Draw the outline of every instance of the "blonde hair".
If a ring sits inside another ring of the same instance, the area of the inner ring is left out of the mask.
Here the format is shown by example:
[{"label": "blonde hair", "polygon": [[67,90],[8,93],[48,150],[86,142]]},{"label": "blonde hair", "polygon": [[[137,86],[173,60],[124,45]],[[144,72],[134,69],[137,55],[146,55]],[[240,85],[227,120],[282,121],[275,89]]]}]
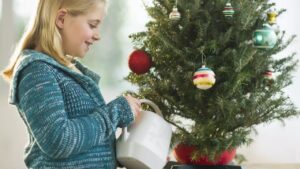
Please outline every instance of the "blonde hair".
[{"label": "blonde hair", "polygon": [[68,13],[73,16],[85,14],[92,8],[97,4],[101,2],[105,5],[107,2],[107,0],[39,0],[37,7],[35,15],[31,19],[28,25],[26,30],[17,45],[12,56],[11,57],[9,65],[6,67],[2,73],[2,76],[7,80],[11,80],[13,75],[13,71],[21,53],[25,49],[35,49],[39,44],[42,52],[47,54],[52,57],[61,64],[68,66],[71,62],[64,56],[64,52],[62,46],[62,40],[58,29],[55,23],[57,12],[59,9],[63,8],[67,9]]}]

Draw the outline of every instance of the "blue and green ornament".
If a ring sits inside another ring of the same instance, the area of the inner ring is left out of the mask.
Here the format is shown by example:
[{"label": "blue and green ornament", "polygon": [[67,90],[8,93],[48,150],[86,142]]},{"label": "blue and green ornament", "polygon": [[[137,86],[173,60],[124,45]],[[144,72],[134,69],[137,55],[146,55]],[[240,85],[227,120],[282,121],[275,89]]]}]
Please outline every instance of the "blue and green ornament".
[{"label": "blue and green ornament", "polygon": [[206,90],[210,88],[214,85],[216,80],[215,77],[215,73],[209,68],[205,67],[205,65],[202,66],[202,67],[197,70],[194,74],[193,79],[193,84],[198,88],[202,90]]},{"label": "blue and green ornament", "polygon": [[277,41],[277,36],[274,30],[269,24],[265,23],[262,28],[255,30],[255,32],[253,34],[253,46],[257,48],[262,48],[266,49],[269,48],[273,48],[275,45]]}]

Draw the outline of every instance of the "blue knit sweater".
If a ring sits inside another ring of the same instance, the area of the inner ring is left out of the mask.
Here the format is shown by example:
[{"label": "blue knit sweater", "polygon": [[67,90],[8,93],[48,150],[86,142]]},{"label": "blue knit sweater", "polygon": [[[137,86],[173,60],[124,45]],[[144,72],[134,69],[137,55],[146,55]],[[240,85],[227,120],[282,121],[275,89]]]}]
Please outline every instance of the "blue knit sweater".
[{"label": "blue knit sweater", "polygon": [[24,50],[15,70],[11,85],[9,102],[15,105],[27,127],[29,135],[29,142],[25,149],[25,162],[28,168],[39,169],[52,169],[56,168],[71,169],[116,169],[115,138],[115,132],[118,127],[124,127],[130,124],[133,120],[133,114],[128,103],[124,97],[120,97],[106,105],[98,87],[100,77],[75,60],[75,66],[84,74],[81,74],[56,62],[53,58],[45,54],[32,50]]}]

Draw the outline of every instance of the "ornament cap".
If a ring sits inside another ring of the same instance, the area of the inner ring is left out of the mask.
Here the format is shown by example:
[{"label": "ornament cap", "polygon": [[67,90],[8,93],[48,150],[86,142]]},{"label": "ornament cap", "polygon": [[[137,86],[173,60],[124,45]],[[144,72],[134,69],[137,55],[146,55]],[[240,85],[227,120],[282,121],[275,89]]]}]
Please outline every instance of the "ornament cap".
[{"label": "ornament cap", "polygon": [[269,66],[267,69],[267,71],[269,71],[274,72],[274,71],[273,67]]},{"label": "ornament cap", "polygon": [[264,30],[265,29],[272,29],[270,25],[271,24],[265,23],[263,25]]},{"label": "ornament cap", "polygon": [[173,6],[172,11],[173,12],[178,12],[178,10],[177,6]]},{"label": "ornament cap", "polygon": [[271,9],[269,10],[268,10],[267,14],[274,15],[276,15],[277,17],[278,12],[277,14],[276,10]]},{"label": "ornament cap", "polygon": [[227,2],[226,5],[226,7],[232,7],[231,3],[229,2]]}]

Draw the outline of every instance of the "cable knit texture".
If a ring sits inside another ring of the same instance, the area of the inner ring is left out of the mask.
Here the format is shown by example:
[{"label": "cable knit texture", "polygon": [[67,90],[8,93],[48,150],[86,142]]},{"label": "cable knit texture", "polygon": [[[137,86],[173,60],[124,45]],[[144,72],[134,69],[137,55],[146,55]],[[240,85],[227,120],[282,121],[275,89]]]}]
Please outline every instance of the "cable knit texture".
[{"label": "cable knit texture", "polygon": [[25,162],[28,168],[39,169],[54,169],[58,168],[65,169],[116,169],[115,138],[115,132],[118,127],[124,127],[129,125],[133,120],[133,114],[128,103],[124,97],[120,97],[107,104],[105,103],[98,86],[100,77],[77,61],[73,61],[75,65],[82,74],[60,64],[51,57],[45,54],[32,50],[24,50],[14,72],[14,78],[12,78],[9,102],[15,105],[27,127],[30,141],[25,149]]}]

